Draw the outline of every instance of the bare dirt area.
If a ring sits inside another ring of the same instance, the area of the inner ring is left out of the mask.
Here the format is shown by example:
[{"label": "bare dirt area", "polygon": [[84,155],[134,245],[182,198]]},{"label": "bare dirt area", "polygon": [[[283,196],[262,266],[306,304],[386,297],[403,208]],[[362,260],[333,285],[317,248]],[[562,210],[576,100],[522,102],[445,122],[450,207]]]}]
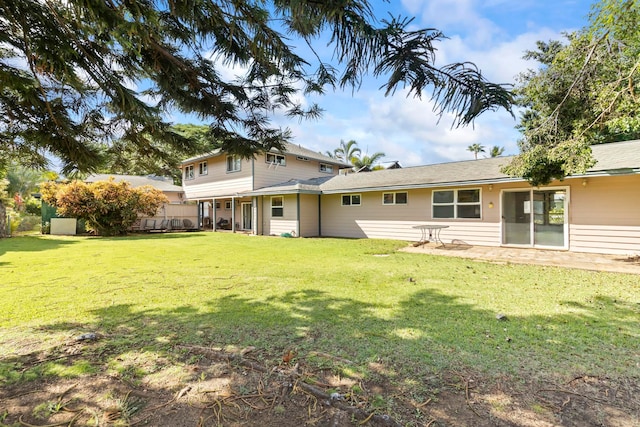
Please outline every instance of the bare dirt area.
[{"label": "bare dirt area", "polygon": [[[217,426],[488,426],[592,426],[631,427],[640,425],[640,382],[639,378],[623,380],[582,376],[569,380],[547,381],[508,377],[487,379],[480,375],[467,372],[451,372],[427,378],[398,379],[388,373],[390,367],[375,364],[368,368],[379,374],[366,379],[347,374],[351,361],[323,353],[269,355],[256,348],[230,350],[199,346],[177,346],[174,350],[182,361],[162,364],[151,374],[136,376],[136,357],[128,361],[132,375],[115,374],[105,366],[103,355],[90,352],[93,343],[76,343],[46,354],[20,355],[20,367],[23,373],[51,360],[70,366],[91,354],[90,362],[99,368],[97,372],[69,378],[48,374],[32,380],[21,380],[0,389],[0,426],[185,426],[194,427]],[[426,393],[417,394],[406,385],[408,380]]]}]

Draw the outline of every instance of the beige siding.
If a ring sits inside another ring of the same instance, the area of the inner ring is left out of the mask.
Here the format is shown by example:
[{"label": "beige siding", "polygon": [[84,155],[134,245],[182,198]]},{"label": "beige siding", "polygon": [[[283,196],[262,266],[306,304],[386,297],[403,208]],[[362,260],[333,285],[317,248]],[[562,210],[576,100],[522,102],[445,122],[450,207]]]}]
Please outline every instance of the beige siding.
[{"label": "beige siding", "polygon": [[267,196],[263,197],[262,208],[262,231],[264,235],[279,235],[283,233],[287,233],[296,232],[298,223],[297,218],[297,204],[296,195],[285,195],[284,198],[284,202],[283,217],[271,217],[271,197]]},{"label": "beige siding", "polygon": [[619,254],[640,254],[640,197],[639,193],[640,183],[640,176],[635,175],[630,176],[598,177],[588,178],[584,187],[581,179],[568,180],[571,184],[571,198],[569,211],[570,219],[570,231],[569,236],[570,250],[578,252],[606,253]]},{"label": "beige siding", "polygon": [[198,162],[193,163],[195,171],[195,178],[191,180],[183,180],[183,188],[187,198],[191,200],[208,198],[216,196],[230,195],[244,191],[249,191],[253,189],[252,168],[252,164],[253,160],[243,160],[241,170],[237,172],[226,172],[226,156],[218,156],[207,159],[208,167],[208,171],[207,175],[198,175]]},{"label": "beige siding", "polygon": [[[441,231],[440,237],[446,243],[454,240],[475,245],[499,245],[500,234],[499,193],[495,188],[490,193],[486,187],[481,190],[482,198],[482,209],[484,220],[433,220],[431,209],[431,189],[408,190],[408,203],[404,205],[382,205],[382,192],[358,193],[362,198],[360,206],[341,206],[341,194],[324,195],[322,199],[322,236],[359,238],[382,238],[418,241],[421,237],[421,231],[413,228],[413,226],[427,223],[435,223],[450,226]],[[494,208],[488,208],[489,202],[493,202]]]},{"label": "beige siding", "polygon": [[319,224],[318,195],[302,194],[300,196],[300,237],[315,237],[319,235]]},{"label": "beige siding", "polygon": [[338,168],[334,167],[333,174],[320,172],[319,167],[320,162],[313,160],[306,161],[298,160],[295,155],[286,155],[286,166],[278,165],[271,165],[265,162],[265,157],[262,155],[256,158],[254,165],[254,187],[257,189],[295,179],[307,179],[325,176],[338,175]]}]

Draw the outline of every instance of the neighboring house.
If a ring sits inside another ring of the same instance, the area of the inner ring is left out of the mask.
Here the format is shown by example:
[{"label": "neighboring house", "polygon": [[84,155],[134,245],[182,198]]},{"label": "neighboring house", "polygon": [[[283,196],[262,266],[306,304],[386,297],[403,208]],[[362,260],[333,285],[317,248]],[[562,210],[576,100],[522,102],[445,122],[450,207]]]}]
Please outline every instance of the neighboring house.
[{"label": "neighboring house", "polygon": [[[241,163],[247,170],[236,179],[231,179],[233,160],[219,153],[213,156],[190,159],[182,164],[185,173],[203,161],[215,161],[215,170],[208,163],[208,179],[198,181],[198,174],[182,182],[189,200],[231,200],[231,206],[219,206],[232,214],[233,222],[240,221],[241,227],[255,234],[278,235],[286,232],[303,237],[317,236],[363,238],[385,238],[418,241],[422,233],[413,226],[429,223],[449,226],[439,236],[446,242],[459,241],[474,245],[528,247],[599,253],[640,254],[640,140],[592,146],[597,164],[584,174],[539,187],[532,187],[522,179],[508,177],[499,170],[512,159],[502,157],[348,174],[325,174],[314,168],[298,170],[294,154],[283,153],[288,174],[275,173],[286,167],[265,168],[263,157]],[[345,167],[324,158],[320,160],[337,168]],[[235,209],[236,201],[241,201],[240,214]],[[270,152],[267,158],[274,159]]]},{"label": "neighboring house", "polygon": [[162,206],[154,217],[144,217],[140,219],[144,227],[145,220],[156,221],[158,226],[162,220],[168,220],[177,219],[181,220],[188,219],[196,225],[199,217],[198,212],[198,205],[194,203],[188,203],[182,187],[173,184],[172,178],[152,175],[145,176],[129,175],[103,174],[91,174],[83,181],[90,183],[101,181],[107,181],[113,178],[115,182],[127,182],[134,188],[141,187],[147,185],[151,186],[163,192],[165,196],[169,199],[169,203]]}]

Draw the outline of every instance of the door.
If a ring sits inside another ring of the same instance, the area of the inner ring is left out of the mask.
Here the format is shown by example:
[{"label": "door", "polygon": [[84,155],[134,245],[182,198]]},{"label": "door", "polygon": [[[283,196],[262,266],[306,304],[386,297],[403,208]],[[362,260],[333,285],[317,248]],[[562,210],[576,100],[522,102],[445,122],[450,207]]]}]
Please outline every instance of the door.
[{"label": "door", "polygon": [[530,191],[505,191],[503,194],[502,208],[503,208],[502,218],[503,222],[503,244],[514,245],[531,245],[531,195]]},{"label": "door", "polygon": [[251,203],[243,202],[242,205],[242,229],[245,230],[251,230],[252,205]]},{"label": "door", "polygon": [[529,190],[505,191],[502,198],[503,244],[510,245],[522,245],[538,247],[561,248],[567,248],[567,195],[565,189],[546,189],[544,190]]}]

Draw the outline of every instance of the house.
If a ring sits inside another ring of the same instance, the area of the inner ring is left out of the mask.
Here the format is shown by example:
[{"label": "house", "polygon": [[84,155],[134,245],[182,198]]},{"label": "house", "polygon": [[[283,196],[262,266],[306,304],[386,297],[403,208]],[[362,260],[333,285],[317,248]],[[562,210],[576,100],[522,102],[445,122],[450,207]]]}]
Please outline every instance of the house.
[{"label": "house", "polygon": [[142,229],[145,223],[154,225],[148,228],[154,228],[159,227],[162,221],[178,220],[183,221],[186,219],[190,221],[194,224],[198,224],[198,205],[194,202],[189,202],[186,198],[182,187],[174,184],[172,178],[152,175],[143,176],[131,175],[101,174],[91,174],[83,181],[90,183],[101,181],[107,181],[112,179],[116,182],[127,182],[134,188],[140,187],[148,185],[162,191],[170,201],[162,206],[154,217],[144,217],[140,219]]},{"label": "house", "polygon": [[[524,179],[508,177],[499,170],[512,158],[501,157],[359,173],[337,173],[346,166],[316,154],[313,167],[303,168],[295,163],[295,152],[271,153],[243,163],[244,173],[232,179],[236,160],[222,154],[191,159],[182,165],[188,174],[193,166],[193,179],[184,179],[183,186],[188,200],[230,201],[231,205],[221,205],[211,212],[227,212],[233,222],[240,221],[240,229],[250,230],[253,234],[278,235],[285,232],[304,237],[390,238],[419,241],[422,233],[413,226],[424,224],[436,224],[447,226],[440,235],[445,242],[458,241],[474,245],[527,247],[599,253],[640,254],[640,140],[592,146],[597,163],[585,173],[540,187],[531,187]],[[203,161],[207,163],[207,179],[199,181],[195,171]],[[275,173],[286,168],[288,174]],[[235,210],[236,203],[241,206],[240,213]],[[316,165],[325,162],[325,170]],[[335,168],[327,174],[327,166]]]},{"label": "house", "polygon": [[[183,188],[187,199],[199,201],[201,222],[204,228],[214,228],[214,224],[233,230],[249,231],[255,234],[279,234],[293,231],[298,235],[319,235],[317,215],[317,208],[313,208],[314,203],[309,200],[310,195],[304,195],[298,210],[305,219],[301,225],[294,221],[289,220],[290,212],[284,215],[283,197],[266,198],[251,195],[251,191],[266,188],[295,179],[311,179],[332,177],[353,167],[338,160],[288,142],[285,151],[274,150],[251,159],[243,159],[217,150],[185,160],[181,164],[183,179]],[[270,220],[266,222],[262,220],[263,205],[266,201],[270,204]]]}]

